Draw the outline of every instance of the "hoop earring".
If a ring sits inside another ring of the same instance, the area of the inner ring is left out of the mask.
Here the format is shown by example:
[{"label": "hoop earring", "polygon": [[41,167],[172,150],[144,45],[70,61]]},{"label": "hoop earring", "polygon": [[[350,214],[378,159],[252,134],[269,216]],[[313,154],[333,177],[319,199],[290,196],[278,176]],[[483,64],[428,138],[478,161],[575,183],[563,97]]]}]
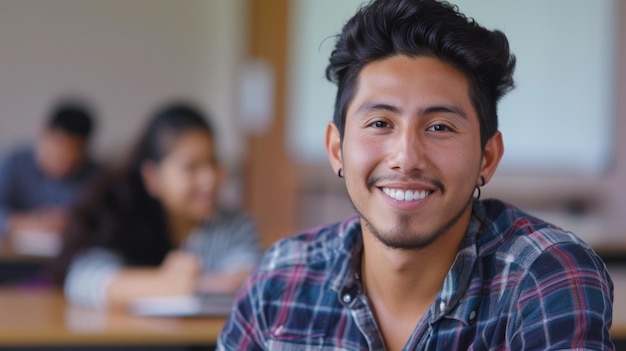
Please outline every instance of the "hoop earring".
[{"label": "hoop earring", "polygon": [[341,167],[340,169],[339,167],[337,174],[339,178],[344,178],[343,172]]},{"label": "hoop earring", "polygon": [[482,176],[480,177],[482,184],[480,185],[476,185],[475,188],[475,194],[477,191],[477,196],[473,198],[476,200],[479,200],[481,196],[481,187],[485,185],[486,182],[484,176]]}]

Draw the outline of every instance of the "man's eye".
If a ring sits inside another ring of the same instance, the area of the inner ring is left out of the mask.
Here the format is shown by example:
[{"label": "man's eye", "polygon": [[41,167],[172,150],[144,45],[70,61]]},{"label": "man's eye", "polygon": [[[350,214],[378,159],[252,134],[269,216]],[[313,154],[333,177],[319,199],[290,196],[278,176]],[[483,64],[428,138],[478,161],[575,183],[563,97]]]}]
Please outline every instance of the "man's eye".
[{"label": "man's eye", "polygon": [[376,128],[384,128],[389,126],[390,125],[386,122],[382,121],[375,121],[370,125]]},{"label": "man's eye", "polygon": [[450,131],[451,129],[447,126],[442,124],[438,124],[430,127],[429,130],[433,131],[438,132]]}]

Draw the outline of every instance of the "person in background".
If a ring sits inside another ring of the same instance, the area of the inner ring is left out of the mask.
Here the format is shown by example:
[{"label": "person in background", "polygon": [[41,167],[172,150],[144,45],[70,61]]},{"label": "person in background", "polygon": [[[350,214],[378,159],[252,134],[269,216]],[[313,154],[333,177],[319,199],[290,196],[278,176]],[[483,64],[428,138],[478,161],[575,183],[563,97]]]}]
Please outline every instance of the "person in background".
[{"label": "person in background", "polygon": [[257,264],[260,254],[255,226],[249,217],[242,212],[225,210],[218,205],[217,197],[223,173],[217,156],[214,131],[199,109],[188,103],[177,102],[168,104],[157,110],[128,160],[121,168],[106,172],[93,191],[77,208],[66,236],[67,240],[56,271],[68,301],[73,304],[98,308],[111,307],[123,307],[136,298],[156,296],[176,296],[193,294],[197,292],[234,293]]},{"label": "person in background", "polygon": [[357,214],[335,224],[315,228],[274,244],[238,295],[232,312],[218,339],[217,350],[614,350],[609,332],[612,321],[613,285],[604,263],[585,242],[572,234],[497,199],[480,200],[480,189],[493,177],[504,151],[503,136],[498,129],[497,102],[512,86],[515,61],[503,32],[489,30],[458,12],[458,8],[446,2],[433,0],[376,0],[362,6],[345,25],[330,56],[327,76],[338,86],[334,117],[326,131],[326,149],[333,172],[342,178]]},{"label": "person in background", "polygon": [[64,231],[68,222],[68,214],[84,188],[94,177],[98,170],[98,166],[89,156],[88,151],[89,141],[94,129],[94,114],[86,104],[75,101],[65,101],[58,104],[51,112],[34,145],[20,147],[9,153],[0,163],[0,235],[13,239],[25,232],[50,233],[55,236]]}]

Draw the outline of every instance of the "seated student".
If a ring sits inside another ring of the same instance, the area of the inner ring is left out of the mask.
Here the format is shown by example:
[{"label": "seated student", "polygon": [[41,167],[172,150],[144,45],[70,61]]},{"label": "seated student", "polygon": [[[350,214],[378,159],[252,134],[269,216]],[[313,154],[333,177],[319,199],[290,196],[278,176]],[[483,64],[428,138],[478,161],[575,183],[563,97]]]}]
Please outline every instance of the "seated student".
[{"label": "seated student", "polygon": [[250,219],[242,213],[219,208],[216,199],[222,174],[216,153],[214,132],[199,110],[186,104],[174,103],[159,109],[153,117],[126,165],[104,178],[95,190],[76,211],[76,215],[70,226],[62,259],[67,267],[64,284],[65,293],[69,303],[93,307],[122,306],[139,297],[185,295],[200,291],[222,293],[233,293],[256,265],[260,255],[255,229]]},{"label": "seated student", "polygon": [[494,199],[480,200],[480,188],[490,181],[504,152],[502,135],[497,126],[497,102],[513,85],[512,75],[515,61],[504,33],[483,28],[446,2],[431,0],[374,0],[363,6],[344,26],[330,58],[327,74],[338,86],[334,118],[327,128],[326,147],[332,169],[344,182],[357,214],[335,224],[317,228],[282,241],[269,250],[236,299],[236,306],[218,339],[218,350],[613,350],[609,332],[612,320],[613,285],[605,266],[592,249],[573,234],[530,215],[509,204]]},{"label": "seated student", "polygon": [[0,164],[0,237],[8,235],[12,238],[26,231],[58,234],[64,230],[67,223],[69,209],[75,202],[80,192],[93,177],[99,168],[88,156],[88,142],[93,129],[93,114],[86,105],[76,102],[64,101],[54,108],[40,133],[34,145],[17,148],[8,154]]}]

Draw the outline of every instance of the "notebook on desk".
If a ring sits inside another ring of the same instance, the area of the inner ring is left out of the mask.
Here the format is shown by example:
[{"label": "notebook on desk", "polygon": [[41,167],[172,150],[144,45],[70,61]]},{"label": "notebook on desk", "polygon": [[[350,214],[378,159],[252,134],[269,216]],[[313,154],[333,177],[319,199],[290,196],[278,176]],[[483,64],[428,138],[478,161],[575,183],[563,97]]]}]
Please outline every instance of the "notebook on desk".
[{"label": "notebook on desk", "polygon": [[129,304],[129,309],[132,314],[140,316],[169,317],[191,317],[214,316],[228,316],[232,307],[234,296],[223,294],[199,294],[201,295],[174,297],[148,297],[138,299]]}]

